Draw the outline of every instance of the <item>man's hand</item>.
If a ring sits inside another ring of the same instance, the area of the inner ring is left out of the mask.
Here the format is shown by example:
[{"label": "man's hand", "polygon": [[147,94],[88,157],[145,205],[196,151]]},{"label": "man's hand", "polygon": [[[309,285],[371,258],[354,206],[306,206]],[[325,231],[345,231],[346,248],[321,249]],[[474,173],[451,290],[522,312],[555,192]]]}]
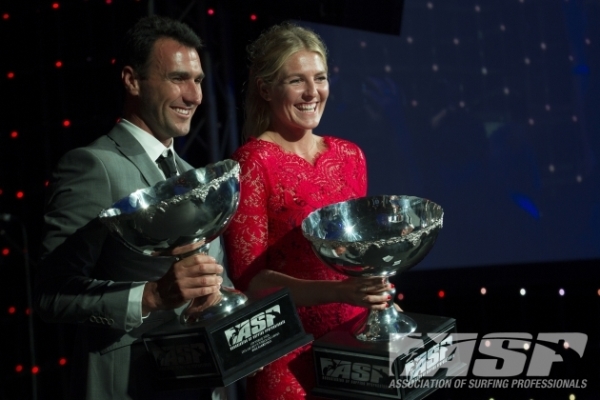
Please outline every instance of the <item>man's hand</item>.
[{"label": "man's hand", "polygon": [[142,312],[144,316],[153,311],[160,310],[174,309],[194,298],[218,292],[223,279],[220,275],[223,271],[223,267],[217,263],[213,257],[202,254],[196,254],[175,262],[163,277],[156,281],[147,283],[144,288],[142,303]]}]

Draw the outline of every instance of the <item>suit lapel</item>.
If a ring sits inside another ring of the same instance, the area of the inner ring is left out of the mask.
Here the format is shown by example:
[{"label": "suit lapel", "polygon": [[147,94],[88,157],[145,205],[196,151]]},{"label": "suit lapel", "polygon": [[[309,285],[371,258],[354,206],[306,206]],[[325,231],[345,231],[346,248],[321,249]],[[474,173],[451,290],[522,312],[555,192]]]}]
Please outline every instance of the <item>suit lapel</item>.
[{"label": "suit lapel", "polygon": [[178,154],[175,153],[175,159],[177,166],[178,170],[180,174],[191,169],[193,169],[193,166],[192,166],[184,160],[180,158]]},{"label": "suit lapel", "polygon": [[164,178],[157,167],[155,163],[147,154],[139,142],[124,128],[117,124],[107,135],[115,142],[117,150],[120,152],[136,166],[140,172],[142,176],[149,186],[153,186],[160,181],[164,180]]}]

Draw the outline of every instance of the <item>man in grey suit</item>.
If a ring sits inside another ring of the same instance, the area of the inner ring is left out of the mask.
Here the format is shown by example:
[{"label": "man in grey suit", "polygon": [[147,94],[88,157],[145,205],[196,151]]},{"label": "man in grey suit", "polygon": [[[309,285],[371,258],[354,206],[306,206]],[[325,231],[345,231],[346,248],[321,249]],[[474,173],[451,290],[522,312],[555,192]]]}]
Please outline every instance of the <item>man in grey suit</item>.
[{"label": "man in grey suit", "polygon": [[[217,292],[223,282],[222,251],[218,239],[212,243],[209,255],[196,255],[174,262],[168,259],[143,256],[127,248],[114,238],[97,219],[99,212],[137,189],[149,187],[166,178],[155,160],[170,151],[174,154],[173,139],[188,134],[192,117],[202,98],[201,83],[204,76],[198,52],[202,42],[189,27],[179,22],[156,16],[141,19],[126,35],[122,80],[125,90],[125,105],[123,117],[111,131],[88,146],[70,151],[60,161],[54,173],[45,215],[45,235],[43,239],[43,252],[35,287],[36,310],[44,321],[78,324],[71,381],[73,399],[135,399],[172,398],[179,399],[216,397],[216,391],[185,391],[165,393],[154,390],[151,365],[137,351],[141,335],[174,318],[191,299]],[[181,172],[193,168],[175,154],[177,170]],[[174,251],[179,254],[191,250],[188,246]]]}]

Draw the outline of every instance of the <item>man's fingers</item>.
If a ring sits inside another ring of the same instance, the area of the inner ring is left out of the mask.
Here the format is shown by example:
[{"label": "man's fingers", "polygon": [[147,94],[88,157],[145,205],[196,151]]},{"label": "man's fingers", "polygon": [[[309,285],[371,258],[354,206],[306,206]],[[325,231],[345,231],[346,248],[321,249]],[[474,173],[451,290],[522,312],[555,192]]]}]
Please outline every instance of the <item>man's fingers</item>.
[{"label": "man's fingers", "polygon": [[174,248],[171,252],[173,256],[184,254],[192,251],[197,249],[206,243],[205,242],[204,240],[197,242],[181,246]]},{"label": "man's fingers", "polygon": [[194,255],[184,258],[177,262],[183,265],[188,266],[196,264],[216,264],[216,260],[212,257],[208,255],[202,254],[194,254]]},{"label": "man's fingers", "polygon": [[220,287],[223,281],[222,277],[218,275],[202,275],[200,276],[187,278],[182,285],[186,288],[191,288],[212,287]]},{"label": "man's fingers", "polygon": [[215,274],[223,274],[223,268],[221,265],[217,264],[215,259],[209,256],[203,255],[195,255],[176,262],[176,267],[181,267],[185,268],[185,274],[190,275]]},{"label": "man's fingers", "polygon": [[212,285],[210,286],[194,286],[183,288],[182,289],[183,298],[187,300],[203,297],[209,295],[216,294],[220,292],[220,285]]}]

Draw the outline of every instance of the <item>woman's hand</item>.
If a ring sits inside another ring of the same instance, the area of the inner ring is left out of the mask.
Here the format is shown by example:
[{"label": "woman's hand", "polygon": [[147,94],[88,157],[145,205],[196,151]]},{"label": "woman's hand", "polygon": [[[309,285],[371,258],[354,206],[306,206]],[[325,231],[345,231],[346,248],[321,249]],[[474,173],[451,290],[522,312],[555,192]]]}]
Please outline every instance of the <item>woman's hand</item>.
[{"label": "woman's hand", "polygon": [[384,278],[357,278],[351,277],[341,281],[333,280],[309,280],[296,278],[271,270],[262,270],[251,280],[248,291],[256,291],[278,287],[287,287],[296,306],[310,306],[334,303],[344,303],[376,310],[383,310],[393,305],[394,286]]},{"label": "woman's hand", "polygon": [[357,306],[366,307],[375,310],[382,310],[388,307],[388,302],[392,297],[390,292],[394,287],[383,278],[357,278],[351,277],[343,281],[340,281],[336,290],[336,294],[339,299],[339,301]]}]

